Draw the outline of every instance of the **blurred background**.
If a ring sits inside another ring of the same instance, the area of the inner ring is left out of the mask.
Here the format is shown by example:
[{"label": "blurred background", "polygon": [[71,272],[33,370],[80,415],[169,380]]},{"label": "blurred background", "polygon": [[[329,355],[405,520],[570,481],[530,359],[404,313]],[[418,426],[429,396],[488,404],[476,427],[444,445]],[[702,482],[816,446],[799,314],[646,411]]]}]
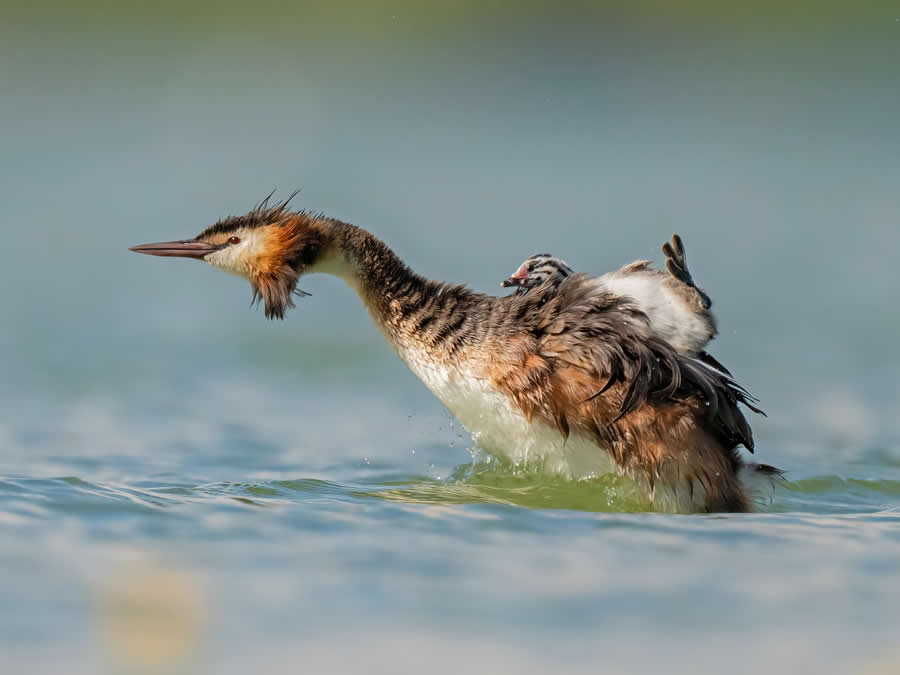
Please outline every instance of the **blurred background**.
[{"label": "blurred background", "polygon": [[[894,259],[900,243],[900,9],[891,3],[767,2],[730,6],[712,2],[550,3],[414,2],[262,3],[4,3],[0,24],[0,184],[4,303],[0,366],[0,671],[222,673],[256,670],[564,672],[710,669],[898,673],[900,515],[900,273]],[[495,467],[386,346],[351,292],[334,279],[313,276],[300,284],[311,293],[283,322],[268,322],[250,303],[250,287],[199,264],[135,256],[128,245],[193,236],[220,217],[245,212],[274,188],[283,197],[300,187],[294,204],[363,226],[384,239],[419,272],[493,293],[525,256],[549,249],[577,269],[598,274],[638,258],[660,258],[659,247],[674,231],[684,236],[693,273],[714,299],[721,332],[711,349],[760,399],[770,416],[753,420],[760,460],[788,469],[789,484],[757,515],[712,519],[613,513],[637,509],[614,481],[565,482],[512,467]]]}]

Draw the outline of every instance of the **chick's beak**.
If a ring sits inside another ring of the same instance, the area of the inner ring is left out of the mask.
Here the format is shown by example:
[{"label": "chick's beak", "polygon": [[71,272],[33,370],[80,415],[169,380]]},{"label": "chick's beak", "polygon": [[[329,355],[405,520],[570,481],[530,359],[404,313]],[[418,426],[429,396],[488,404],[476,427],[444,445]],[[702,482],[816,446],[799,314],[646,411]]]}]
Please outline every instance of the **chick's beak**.
[{"label": "chick's beak", "polygon": [[519,287],[524,286],[527,278],[527,274],[522,274],[516,273],[507,279],[501,282],[500,286],[506,288],[511,287]]},{"label": "chick's beak", "polygon": [[207,255],[217,250],[218,246],[201,241],[189,240],[178,241],[162,242],[145,244],[132,247],[129,250],[140,253],[157,256],[168,257],[182,257],[187,258],[202,259]]}]

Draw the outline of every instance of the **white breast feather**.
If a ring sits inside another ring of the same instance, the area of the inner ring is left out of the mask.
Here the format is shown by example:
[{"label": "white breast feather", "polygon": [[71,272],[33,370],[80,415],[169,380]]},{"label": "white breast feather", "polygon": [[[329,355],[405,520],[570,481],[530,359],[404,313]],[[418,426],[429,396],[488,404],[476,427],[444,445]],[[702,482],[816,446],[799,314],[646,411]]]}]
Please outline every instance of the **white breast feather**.
[{"label": "white breast feather", "polygon": [[[529,422],[508,396],[493,389],[489,380],[470,368],[447,368],[422,355],[409,351],[401,354],[411,369],[442,402],[472,435],[478,446],[517,464],[522,464],[537,461],[543,463],[545,470],[573,477],[583,477],[591,474],[600,475],[616,470],[607,453],[593,444],[588,451],[575,452],[576,439],[570,439],[565,444],[559,432],[539,422]],[[578,466],[570,466],[576,454]]]},{"label": "white breast feather", "polygon": [[679,352],[685,354],[694,354],[704,347],[712,337],[709,325],[697,312],[694,308],[688,306],[683,299],[667,288],[663,282],[664,276],[652,269],[626,273],[614,272],[597,278],[598,288],[603,288],[617,295],[632,297],[639,309],[649,317],[651,329],[654,333],[671,344]]},{"label": "white breast feather", "polygon": [[[612,474],[624,474],[605,450],[588,437],[572,434],[567,440],[555,429],[539,421],[528,421],[507,395],[493,389],[488,379],[480,376],[473,368],[447,368],[416,352],[401,350],[400,354],[412,370],[458,419],[471,434],[478,447],[519,466],[539,464],[543,471],[575,479],[582,479]],[[703,508],[706,490],[701,483],[695,482],[693,489],[685,480],[676,485],[657,484],[653,489],[643,476],[628,476],[645,492],[658,510],[674,512],[694,512]]]}]

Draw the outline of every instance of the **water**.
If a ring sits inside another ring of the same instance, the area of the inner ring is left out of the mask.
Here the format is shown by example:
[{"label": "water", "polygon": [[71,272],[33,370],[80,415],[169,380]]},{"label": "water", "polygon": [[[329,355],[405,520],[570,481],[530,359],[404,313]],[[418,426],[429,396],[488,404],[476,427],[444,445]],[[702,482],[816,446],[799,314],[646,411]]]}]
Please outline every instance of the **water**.
[{"label": "water", "polygon": [[[688,17],[663,12],[549,16],[532,7],[514,16],[472,7],[438,10],[371,6],[341,13],[328,7],[225,9],[215,17],[181,9],[157,17],[93,9],[15,10],[0,31],[0,118],[4,312],[0,329],[0,672],[81,673],[396,672],[704,672],[898,672],[900,609],[900,314],[896,311],[900,105],[894,16],[875,8],[848,15],[836,7],[806,19],[719,15],[709,6]],[[195,235],[217,217],[244,211],[276,186],[287,192],[300,185],[299,204],[373,229],[420,272],[492,291],[527,254],[550,249],[578,269],[599,273],[656,251],[674,230],[684,235],[694,274],[713,296],[722,331],[712,349],[762,401],[770,417],[753,419],[759,459],[789,472],[773,501],[751,515],[677,516],[642,513],[648,505],[615,478],[571,482],[490,460],[390,352],[349,290],[327,277],[303,280],[311,293],[283,323],[264,321],[244,283],[194,263],[129,255],[129,244]]]}]

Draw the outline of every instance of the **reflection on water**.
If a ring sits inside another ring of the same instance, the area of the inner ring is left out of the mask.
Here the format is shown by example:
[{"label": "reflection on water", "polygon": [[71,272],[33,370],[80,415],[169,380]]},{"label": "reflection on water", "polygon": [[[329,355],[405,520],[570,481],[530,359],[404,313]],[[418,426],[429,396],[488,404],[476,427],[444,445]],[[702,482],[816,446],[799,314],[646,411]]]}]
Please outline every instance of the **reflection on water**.
[{"label": "reflection on water", "polygon": [[[5,652],[6,664],[37,665],[37,672],[65,672],[234,673],[297,662],[315,670],[362,665],[375,654],[389,663],[450,673],[459,670],[435,659],[442,654],[461,653],[496,672],[590,671],[598,658],[613,670],[665,668],[680,673],[739,656],[732,672],[755,673],[777,652],[779,668],[854,670],[889,667],[897,611],[900,511],[877,508],[896,499],[900,481],[854,484],[832,477],[799,480],[778,493],[773,512],[753,515],[699,517],[607,512],[616,482],[585,481],[574,484],[503,468],[469,466],[458,480],[359,478],[340,482],[306,479],[171,485],[158,480],[129,485],[94,483],[78,479],[4,479],[0,485],[0,511],[17,516],[3,524],[2,543],[10,573],[0,579],[0,589],[17,612],[4,614],[2,629],[15,636],[15,624],[27,630]],[[698,659],[689,646],[695,634],[718,635]],[[52,635],[56,650],[48,653],[37,647]],[[639,649],[649,634],[659,649]],[[34,602],[24,602],[39,584],[43,592]],[[336,469],[347,477],[359,470],[355,465]],[[790,513],[799,503],[816,513]],[[849,626],[844,617],[855,611],[857,622]],[[589,647],[582,641],[585,630],[593,634]],[[537,652],[523,663],[521,653],[533,649]],[[145,552],[163,546],[165,557]]]},{"label": "reflection on water", "polygon": [[[423,477],[395,478],[364,475],[340,483],[316,479],[298,479],[251,482],[225,482],[175,486],[155,481],[143,481],[138,485],[90,483],[74,477],[38,480],[7,477],[0,480],[0,497],[5,505],[8,523],[22,523],[30,517],[46,517],[53,509],[69,513],[89,513],[93,510],[145,514],[192,504],[225,504],[233,502],[254,507],[285,508],[295,504],[380,499],[417,504],[458,505],[495,504],[537,509],[568,510],[602,513],[630,513],[653,512],[652,505],[638,486],[624,477],[612,475],[579,480],[572,480],[492,462],[488,464],[466,464],[458,466],[454,477],[444,480]],[[779,482],[772,499],[756,504],[756,513],[810,512],[819,514],[892,513],[900,507],[900,480],[863,480],[827,475],[792,481],[786,479]],[[343,467],[349,473],[354,467]]]}]

